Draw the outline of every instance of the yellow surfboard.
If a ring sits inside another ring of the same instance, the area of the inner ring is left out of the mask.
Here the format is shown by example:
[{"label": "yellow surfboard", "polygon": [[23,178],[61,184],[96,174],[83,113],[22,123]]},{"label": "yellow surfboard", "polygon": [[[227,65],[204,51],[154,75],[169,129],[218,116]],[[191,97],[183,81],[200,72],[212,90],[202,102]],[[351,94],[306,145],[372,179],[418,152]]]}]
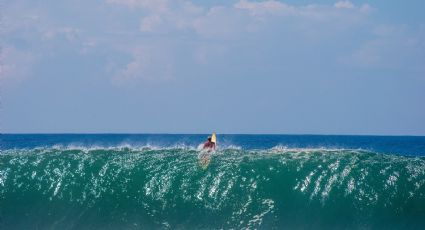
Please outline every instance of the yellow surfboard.
[{"label": "yellow surfboard", "polygon": [[216,139],[216,133],[214,132],[211,137],[211,142],[215,143],[216,144],[217,144]]}]

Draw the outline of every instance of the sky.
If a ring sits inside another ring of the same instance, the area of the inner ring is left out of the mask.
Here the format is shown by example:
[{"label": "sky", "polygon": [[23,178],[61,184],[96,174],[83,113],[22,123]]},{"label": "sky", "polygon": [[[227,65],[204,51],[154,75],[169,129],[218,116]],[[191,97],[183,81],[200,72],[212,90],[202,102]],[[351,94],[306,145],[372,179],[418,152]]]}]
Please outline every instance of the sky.
[{"label": "sky", "polygon": [[305,134],[421,135],[425,135],[425,10],[425,0],[398,1],[378,0],[373,1],[251,0],[190,1],[182,0],[4,0],[0,2],[0,132],[5,133],[204,133]]}]

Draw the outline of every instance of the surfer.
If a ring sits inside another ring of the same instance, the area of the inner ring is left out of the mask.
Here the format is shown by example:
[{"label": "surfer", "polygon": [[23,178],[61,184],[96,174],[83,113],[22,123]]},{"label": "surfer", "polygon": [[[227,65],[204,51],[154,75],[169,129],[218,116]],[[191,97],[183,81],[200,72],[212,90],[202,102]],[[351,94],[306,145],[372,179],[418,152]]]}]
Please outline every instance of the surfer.
[{"label": "surfer", "polygon": [[212,137],[210,135],[205,143],[204,142],[203,149],[205,150],[212,151],[210,150],[215,150],[216,146],[215,142],[212,141]]},{"label": "surfer", "polygon": [[208,137],[207,141],[203,144],[203,149],[200,154],[199,156],[199,160],[200,166],[204,169],[206,169],[208,166],[211,160],[211,154],[216,148],[216,135],[214,132],[212,135]]}]

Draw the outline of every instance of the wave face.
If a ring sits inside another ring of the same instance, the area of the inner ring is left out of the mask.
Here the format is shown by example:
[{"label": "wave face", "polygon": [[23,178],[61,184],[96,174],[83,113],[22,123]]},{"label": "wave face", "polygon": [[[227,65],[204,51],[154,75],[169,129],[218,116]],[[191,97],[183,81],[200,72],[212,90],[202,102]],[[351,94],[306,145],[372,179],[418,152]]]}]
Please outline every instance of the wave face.
[{"label": "wave face", "polygon": [[171,229],[283,229],[301,229],[305,228],[324,229],[360,228],[369,229],[420,229],[425,227],[425,158],[381,154],[369,151],[342,149],[298,149],[274,148],[262,150],[244,150],[240,148],[221,149],[211,156],[211,163],[205,171],[199,164],[199,151],[194,148],[134,148],[130,147],[112,148],[61,148],[49,147],[43,148],[3,150],[0,155],[0,229],[150,229],[154,228]]}]

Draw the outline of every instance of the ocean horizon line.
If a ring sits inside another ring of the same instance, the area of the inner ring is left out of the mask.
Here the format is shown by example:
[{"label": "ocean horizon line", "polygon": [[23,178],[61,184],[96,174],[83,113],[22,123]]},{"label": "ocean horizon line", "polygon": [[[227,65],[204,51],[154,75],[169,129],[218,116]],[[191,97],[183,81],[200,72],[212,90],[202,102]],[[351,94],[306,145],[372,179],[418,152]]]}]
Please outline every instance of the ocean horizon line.
[{"label": "ocean horizon line", "polygon": [[[0,133],[0,135],[208,135],[212,133],[186,133],[150,132],[143,133],[143,132],[137,133],[139,132],[9,132],[5,133]],[[403,134],[326,134],[304,133],[225,133],[215,132],[219,135],[235,135],[258,136],[349,136],[354,136],[377,137],[425,137],[425,135]]]}]

